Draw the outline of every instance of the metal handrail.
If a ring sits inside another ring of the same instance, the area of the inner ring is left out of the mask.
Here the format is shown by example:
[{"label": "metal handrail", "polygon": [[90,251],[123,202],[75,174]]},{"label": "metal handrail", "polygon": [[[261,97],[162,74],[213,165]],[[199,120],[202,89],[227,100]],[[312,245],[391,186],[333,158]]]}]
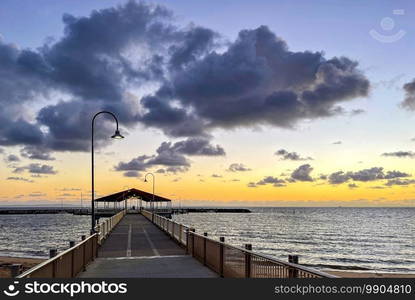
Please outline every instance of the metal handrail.
[{"label": "metal handrail", "polygon": [[[297,264],[280,260],[271,256],[261,253],[256,252],[236,246],[225,243],[194,232],[195,231],[190,231],[188,226],[178,223],[159,215],[155,214],[156,218],[153,218],[153,213],[145,210],[143,210],[142,213],[147,219],[151,221],[158,226],[170,236],[175,237],[175,232],[170,233],[169,228],[171,226],[167,225],[167,230],[157,220],[163,220],[163,222],[168,222],[167,224],[175,224],[172,226],[180,226],[185,229],[187,234],[196,236],[207,241],[209,241],[223,247],[234,249],[241,252],[244,255],[261,258],[267,261],[283,266],[284,268],[288,268],[304,272],[308,274],[326,278],[339,278],[337,276],[314,269]],[[177,240],[180,244],[186,246],[187,250],[190,247],[181,240]],[[192,249],[194,246],[192,242]]]}]

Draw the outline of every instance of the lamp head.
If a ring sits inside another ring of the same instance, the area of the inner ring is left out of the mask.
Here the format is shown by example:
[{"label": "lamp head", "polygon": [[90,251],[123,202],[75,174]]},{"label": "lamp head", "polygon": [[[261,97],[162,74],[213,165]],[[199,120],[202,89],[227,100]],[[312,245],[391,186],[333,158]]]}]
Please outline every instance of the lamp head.
[{"label": "lamp head", "polygon": [[146,178],[145,178],[144,182],[148,182]]},{"label": "lamp head", "polygon": [[117,129],[114,134],[115,135],[111,136],[111,138],[116,139],[122,139],[125,137],[121,135],[118,129]]}]

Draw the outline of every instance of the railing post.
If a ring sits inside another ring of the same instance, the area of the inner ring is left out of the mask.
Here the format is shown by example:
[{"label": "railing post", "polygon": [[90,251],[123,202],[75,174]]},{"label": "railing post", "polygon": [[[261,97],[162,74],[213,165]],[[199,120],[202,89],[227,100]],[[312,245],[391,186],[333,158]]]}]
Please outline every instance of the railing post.
[{"label": "railing post", "polygon": [[[52,278],[55,278],[56,276],[56,268],[57,268],[56,264],[56,260],[55,259],[52,263]],[[57,254],[57,249],[50,249],[49,252],[49,258],[52,258],[56,256]]]},{"label": "railing post", "polygon": [[[194,243],[194,234],[191,234],[192,246],[192,257],[194,257],[195,248]],[[194,233],[196,231],[194,230],[196,229],[192,228],[189,230]]]},{"label": "railing post", "polygon": [[186,238],[186,254],[189,254],[189,228],[186,228],[186,234],[185,232]]},{"label": "railing post", "polygon": [[203,261],[204,265],[206,265],[206,246],[208,233],[206,232],[204,232],[203,247],[203,254],[204,252]]},{"label": "railing post", "polygon": [[57,249],[49,249],[49,258],[52,258],[56,256],[57,254]]},{"label": "railing post", "polygon": [[220,237],[220,268],[219,266],[220,272],[220,276],[223,277],[224,277],[224,247],[223,243],[225,242],[225,238],[224,237]]},{"label": "railing post", "polygon": [[[289,255],[288,258],[288,262],[291,263],[297,264],[299,263],[299,259],[298,255]],[[290,267],[289,270],[289,278],[297,278],[298,276],[298,270]]]},{"label": "railing post", "polygon": [[182,244],[182,233],[183,229],[181,224],[179,224],[179,244]]},{"label": "railing post", "polygon": [[[245,252],[245,276],[246,278],[250,278],[251,276],[251,256],[250,252]],[[252,251],[252,244],[245,244],[245,249],[249,251]]]},{"label": "railing post", "polygon": [[16,277],[21,274],[22,268],[22,264],[11,264],[9,268],[10,268],[10,274],[12,278]]},{"label": "railing post", "polygon": [[[86,248],[85,244],[87,243],[83,243],[82,245],[83,251],[83,271],[86,271]],[[84,235],[83,236],[82,234],[81,239],[83,242],[86,238],[86,236]]]},{"label": "railing post", "polygon": [[94,237],[88,241],[92,242],[91,243],[91,260],[92,262],[95,258],[94,254],[95,252],[94,250],[95,246],[96,234],[95,237]]},{"label": "railing post", "polygon": [[[74,269],[75,263],[75,259],[74,255],[75,251],[73,249],[71,252],[71,277],[72,279],[75,275],[75,267]],[[70,241],[69,244],[69,248],[71,248],[75,246],[75,241]]]},{"label": "railing post", "polygon": [[175,239],[175,232],[174,228],[175,230],[175,225],[173,221],[171,222],[172,224],[172,235],[174,241]]}]

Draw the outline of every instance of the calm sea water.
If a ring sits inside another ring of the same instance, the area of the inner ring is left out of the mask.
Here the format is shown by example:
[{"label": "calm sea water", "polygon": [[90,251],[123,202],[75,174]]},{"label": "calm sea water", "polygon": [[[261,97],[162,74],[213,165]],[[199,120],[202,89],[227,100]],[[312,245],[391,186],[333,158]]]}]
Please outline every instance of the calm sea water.
[{"label": "calm sea water", "polygon": [[90,216],[79,216],[68,214],[41,214],[37,215],[0,215],[0,256],[33,257],[46,258],[49,254],[49,249],[54,248],[60,251],[68,248],[70,240],[80,241],[82,235],[88,235],[90,228]]},{"label": "calm sea water", "polygon": [[[223,213],[198,213],[173,216],[176,221],[195,227],[198,232],[207,232],[213,237],[224,236],[228,243],[240,246],[250,242],[255,250],[286,260],[289,254],[298,254],[302,264],[324,269],[375,270],[381,272],[406,272],[415,273],[415,208],[250,208],[253,212],[248,214]],[[67,248],[70,240],[79,241],[82,234],[89,234],[90,216],[76,216],[69,214],[58,214],[56,215],[0,215],[0,256],[47,257],[49,248],[56,248],[60,251]]]},{"label": "calm sea water", "polygon": [[290,253],[299,255],[300,263],[322,269],[340,269],[387,272],[415,273],[415,208],[250,208],[253,212],[249,214],[242,214],[226,213],[222,214],[204,213],[177,215],[173,218],[181,223],[193,226],[198,233],[207,232],[214,237],[224,236],[229,243],[240,246],[246,243],[251,243],[254,250],[285,260]]}]

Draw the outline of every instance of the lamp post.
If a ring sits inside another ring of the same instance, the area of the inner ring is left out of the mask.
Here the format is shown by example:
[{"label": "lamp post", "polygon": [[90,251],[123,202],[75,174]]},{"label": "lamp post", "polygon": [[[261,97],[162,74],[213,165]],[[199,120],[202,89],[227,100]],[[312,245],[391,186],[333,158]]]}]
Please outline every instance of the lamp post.
[{"label": "lamp post", "polygon": [[154,210],[155,194],[155,177],[153,173],[147,173],[145,176],[144,182],[148,182],[147,180],[147,176],[150,175],[152,176],[153,182],[153,188],[152,203],[151,207],[152,209],[153,214],[154,214]]},{"label": "lamp post", "polygon": [[116,139],[120,139],[125,138],[120,134],[119,129],[119,127],[118,120],[114,114],[108,111],[101,111],[97,113],[96,113],[92,119],[91,134],[91,175],[92,180],[91,191],[91,233],[95,233],[95,209],[94,198],[95,194],[94,185],[94,123],[97,116],[101,114],[107,114],[111,115],[114,119],[116,123],[116,129],[114,135],[111,136],[111,138]]}]

